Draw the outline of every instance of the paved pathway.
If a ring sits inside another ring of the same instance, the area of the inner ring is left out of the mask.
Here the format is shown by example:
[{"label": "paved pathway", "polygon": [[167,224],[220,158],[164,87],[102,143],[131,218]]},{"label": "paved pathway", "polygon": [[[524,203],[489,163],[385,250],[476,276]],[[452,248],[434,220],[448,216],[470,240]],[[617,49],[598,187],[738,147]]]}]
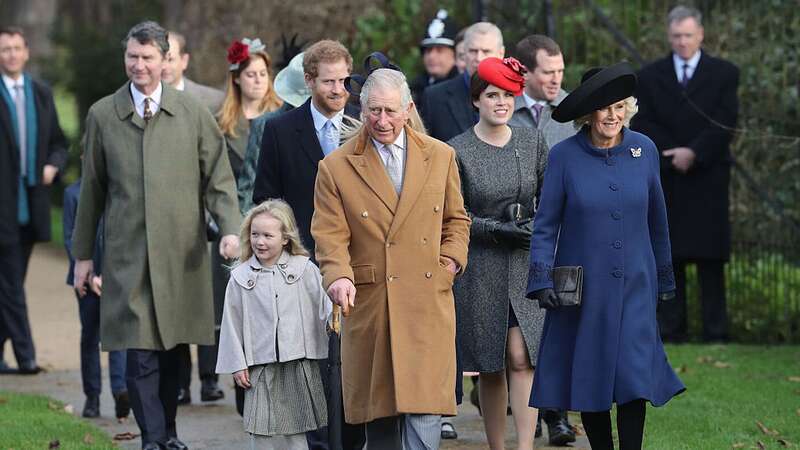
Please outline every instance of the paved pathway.
[{"label": "paved pathway", "polygon": [[[80,331],[77,302],[71,290],[64,282],[67,264],[63,250],[47,245],[35,246],[26,284],[29,312],[39,362],[48,372],[35,376],[0,376],[0,390],[36,393],[46,395],[73,406],[76,415],[80,415],[84,399],[81,386],[79,367],[79,345]],[[241,421],[234,408],[232,381],[226,377],[221,377],[221,384],[227,394],[224,400],[212,403],[199,402],[199,382],[195,371],[192,387],[194,404],[180,407],[178,414],[178,435],[193,449],[228,449],[245,447],[246,441]],[[460,438],[454,441],[443,441],[442,449],[474,450],[487,448],[482,423],[475,408],[466,403],[459,408],[459,416],[452,419]],[[91,421],[112,436],[126,432],[139,433],[132,415],[127,423],[120,424],[114,419],[113,400],[109,391],[105,357],[104,358],[103,392],[101,398],[101,418]],[[132,441],[119,441],[120,448],[135,450],[141,447],[138,438]],[[516,447],[513,437],[513,424],[509,416],[507,442],[508,449]],[[575,448],[590,448],[585,437],[580,437]],[[8,344],[5,350],[6,360],[13,364],[11,350]],[[536,440],[537,448],[546,448],[546,438]]]}]

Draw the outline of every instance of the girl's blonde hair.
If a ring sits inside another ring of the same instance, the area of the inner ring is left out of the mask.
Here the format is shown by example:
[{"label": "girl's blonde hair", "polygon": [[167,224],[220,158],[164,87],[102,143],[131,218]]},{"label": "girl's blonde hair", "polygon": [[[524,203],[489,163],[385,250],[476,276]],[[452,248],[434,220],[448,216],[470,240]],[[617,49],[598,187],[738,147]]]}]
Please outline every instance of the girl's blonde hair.
[{"label": "girl's blonde hair", "polygon": [[226,80],[226,91],[224,100],[221,108],[218,114],[218,121],[220,128],[225,135],[235,138],[237,137],[236,128],[239,121],[243,114],[242,103],[241,98],[242,94],[240,85],[235,82],[255,58],[261,58],[265,63],[268,72],[267,91],[262,100],[259,106],[259,114],[273,111],[281,107],[283,102],[278,96],[274,89],[273,80],[273,72],[271,64],[271,58],[266,51],[260,51],[251,54],[249,59],[242,62],[237,70],[229,71]]},{"label": "girl's blonde hair", "polygon": [[253,254],[250,237],[252,220],[256,217],[263,214],[271,216],[281,223],[281,233],[289,240],[284,249],[293,255],[310,256],[309,253],[302,244],[294,214],[290,206],[285,201],[278,199],[270,199],[254,207],[248,211],[243,221],[240,232],[240,251],[239,262],[244,262],[251,258]]}]

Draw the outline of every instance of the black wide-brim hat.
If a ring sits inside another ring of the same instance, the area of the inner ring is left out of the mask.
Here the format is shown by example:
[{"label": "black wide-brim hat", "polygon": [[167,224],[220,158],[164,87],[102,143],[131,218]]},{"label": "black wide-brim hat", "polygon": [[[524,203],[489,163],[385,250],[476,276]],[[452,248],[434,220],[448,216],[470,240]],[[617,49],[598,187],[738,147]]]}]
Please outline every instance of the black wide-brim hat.
[{"label": "black wide-brim hat", "polygon": [[556,122],[566,123],[608,106],[633,95],[637,84],[637,78],[633,69],[626,61],[606,68],[594,68],[584,73],[580,85],[565,98],[561,102],[553,112],[552,117]]}]

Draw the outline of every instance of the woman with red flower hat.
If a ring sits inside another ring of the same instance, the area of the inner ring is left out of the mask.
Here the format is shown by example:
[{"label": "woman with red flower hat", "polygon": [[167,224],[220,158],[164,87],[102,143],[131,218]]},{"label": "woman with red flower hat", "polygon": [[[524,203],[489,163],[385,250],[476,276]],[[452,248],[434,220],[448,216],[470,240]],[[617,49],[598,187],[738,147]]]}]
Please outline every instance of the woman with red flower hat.
[{"label": "woman with red flower hat", "polygon": [[465,205],[472,219],[469,248],[470,264],[454,286],[457,320],[457,341],[462,370],[479,372],[480,404],[490,449],[504,449],[506,411],[509,398],[518,438],[518,449],[533,449],[537,411],[528,406],[544,313],[535,303],[525,299],[525,292],[532,218],[547,159],[547,145],[541,132],[533,128],[513,128],[506,125],[514,112],[514,97],[523,93],[525,67],[514,58],[487,58],[481,62],[471,80],[470,94],[480,120],[474,127],[449,141],[456,151]]}]

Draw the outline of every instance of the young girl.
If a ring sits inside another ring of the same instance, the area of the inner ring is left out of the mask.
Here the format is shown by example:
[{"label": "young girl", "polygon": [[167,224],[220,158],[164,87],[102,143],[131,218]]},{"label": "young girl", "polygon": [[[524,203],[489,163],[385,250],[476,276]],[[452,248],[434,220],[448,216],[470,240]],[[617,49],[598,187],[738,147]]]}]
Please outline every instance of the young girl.
[{"label": "young girl", "polygon": [[252,448],[269,449],[308,449],[304,432],[327,426],[327,407],[319,366],[315,360],[326,358],[328,353],[326,323],[333,306],[322,288],[320,271],[310,260],[306,249],[302,246],[293,213],[288,204],[280,200],[269,200],[248,211],[241,229],[241,254],[238,265],[232,269],[226,293],[216,373],[233,373],[235,384],[245,389],[244,427],[251,437]]}]

